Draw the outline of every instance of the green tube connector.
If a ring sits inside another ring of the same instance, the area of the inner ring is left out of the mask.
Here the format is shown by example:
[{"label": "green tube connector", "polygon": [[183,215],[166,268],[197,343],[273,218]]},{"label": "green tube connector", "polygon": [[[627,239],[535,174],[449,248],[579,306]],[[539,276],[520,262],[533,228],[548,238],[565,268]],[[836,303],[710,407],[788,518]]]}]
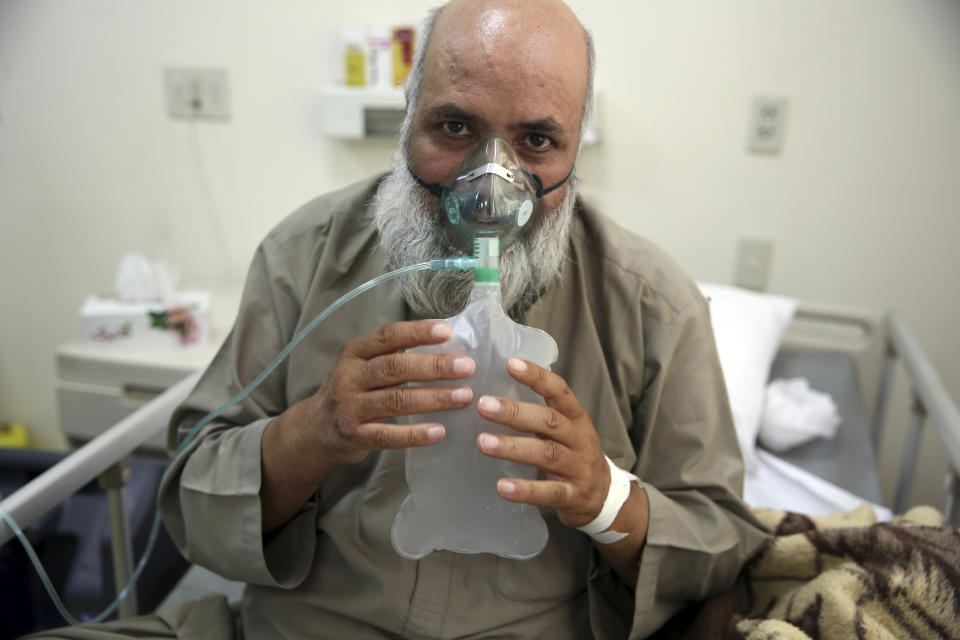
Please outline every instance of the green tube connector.
[{"label": "green tube connector", "polygon": [[474,240],[474,255],[478,262],[474,272],[474,283],[499,283],[499,237],[495,236],[477,236]]}]

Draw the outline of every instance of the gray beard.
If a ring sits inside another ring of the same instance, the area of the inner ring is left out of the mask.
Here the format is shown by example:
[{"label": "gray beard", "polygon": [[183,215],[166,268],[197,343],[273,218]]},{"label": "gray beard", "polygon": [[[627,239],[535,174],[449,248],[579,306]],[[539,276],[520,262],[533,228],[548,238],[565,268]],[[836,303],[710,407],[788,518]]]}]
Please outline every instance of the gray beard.
[{"label": "gray beard", "polygon": [[[399,160],[379,186],[374,202],[376,223],[379,231],[380,243],[387,255],[387,263],[390,270],[442,257],[462,254],[436,232],[434,223],[436,200],[413,179],[403,162]],[[514,319],[521,316],[561,274],[568,250],[569,229],[576,200],[576,180],[572,174],[564,199],[556,209],[543,212],[538,225],[502,253],[500,267],[500,287],[504,307]],[[466,307],[473,284],[473,273],[469,271],[418,271],[400,279],[401,292],[414,313],[421,317],[451,317]]]}]

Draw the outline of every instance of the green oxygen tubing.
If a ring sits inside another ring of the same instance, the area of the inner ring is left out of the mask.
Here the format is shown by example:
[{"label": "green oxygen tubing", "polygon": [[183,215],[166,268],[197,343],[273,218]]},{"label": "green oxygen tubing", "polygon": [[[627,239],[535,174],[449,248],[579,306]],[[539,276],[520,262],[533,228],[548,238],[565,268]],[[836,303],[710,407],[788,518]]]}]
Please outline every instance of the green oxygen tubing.
[{"label": "green oxygen tubing", "polygon": [[[202,428],[240,402],[261,384],[264,379],[281,363],[300,342],[330,315],[357,296],[385,282],[417,271],[428,270],[471,270],[477,267],[478,259],[461,256],[448,258],[440,258],[400,268],[371,279],[340,297],[315,317],[308,325],[298,332],[266,368],[251,382],[227,402],[204,417],[190,430],[170,459],[172,461],[181,454]],[[11,515],[0,507],[0,517],[12,530],[22,545],[58,611],[67,623],[73,625],[81,622],[70,613],[59,596],[30,543]],[[112,603],[96,616],[82,622],[93,623],[102,622],[112,615],[134,587],[152,552],[159,532],[161,521],[156,511],[146,547],[127,584]]]}]

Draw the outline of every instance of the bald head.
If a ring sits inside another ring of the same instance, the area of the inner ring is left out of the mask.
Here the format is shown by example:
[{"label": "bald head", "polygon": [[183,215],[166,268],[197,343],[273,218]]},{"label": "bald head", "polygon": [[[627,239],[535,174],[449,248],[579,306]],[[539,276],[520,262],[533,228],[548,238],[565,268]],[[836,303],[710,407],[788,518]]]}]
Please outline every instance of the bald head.
[{"label": "bald head", "polygon": [[[475,62],[534,76],[562,76],[569,81],[561,86],[585,97],[588,57],[585,32],[578,19],[566,5],[558,0],[453,0],[441,10],[436,19],[432,36],[425,51],[426,80],[430,81],[430,72],[470,71],[469,65]],[[462,66],[444,70],[440,65],[451,60],[464,62]]]}]

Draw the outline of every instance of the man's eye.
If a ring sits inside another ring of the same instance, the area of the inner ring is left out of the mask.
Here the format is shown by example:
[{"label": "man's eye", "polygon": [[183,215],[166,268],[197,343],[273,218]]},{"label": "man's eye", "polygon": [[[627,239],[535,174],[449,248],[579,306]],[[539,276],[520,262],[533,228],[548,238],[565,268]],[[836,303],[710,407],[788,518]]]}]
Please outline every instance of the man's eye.
[{"label": "man's eye", "polygon": [[533,133],[526,136],[526,144],[531,148],[537,150],[544,150],[550,147],[553,141],[547,136],[542,134]]},{"label": "man's eye", "polygon": [[469,132],[465,123],[457,121],[447,121],[442,124],[442,128],[445,133],[455,136],[463,136]]}]

